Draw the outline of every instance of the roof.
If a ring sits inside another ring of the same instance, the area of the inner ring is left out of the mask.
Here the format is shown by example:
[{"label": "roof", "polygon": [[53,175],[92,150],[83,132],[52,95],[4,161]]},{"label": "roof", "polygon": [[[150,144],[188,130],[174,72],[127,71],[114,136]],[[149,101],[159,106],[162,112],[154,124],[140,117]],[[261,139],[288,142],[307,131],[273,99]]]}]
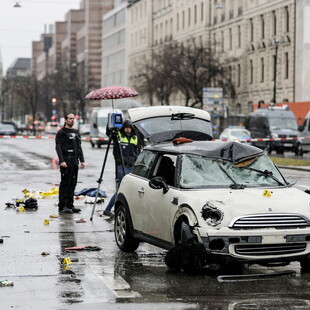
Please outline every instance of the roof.
[{"label": "roof", "polygon": [[259,149],[259,148],[238,142],[230,141],[192,141],[194,142],[175,145],[171,142],[161,143],[145,147],[146,150],[151,150],[161,152],[180,154],[191,154],[205,156],[212,158],[222,159],[237,163],[250,158],[254,157],[263,153],[263,150]]}]

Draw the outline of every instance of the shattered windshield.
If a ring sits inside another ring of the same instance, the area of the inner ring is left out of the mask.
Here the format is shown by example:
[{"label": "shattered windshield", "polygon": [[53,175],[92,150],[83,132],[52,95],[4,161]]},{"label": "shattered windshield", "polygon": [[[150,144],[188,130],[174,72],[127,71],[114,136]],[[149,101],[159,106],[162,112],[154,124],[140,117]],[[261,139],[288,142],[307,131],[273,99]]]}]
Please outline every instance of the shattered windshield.
[{"label": "shattered windshield", "polygon": [[271,161],[266,155],[261,155],[251,159],[249,159],[237,164],[225,160],[208,158],[203,156],[187,154],[183,154],[180,159],[180,167],[179,182],[181,188],[194,188],[217,187],[226,187],[237,188],[269,186],[284,186],[286,183],[281,174]]}]

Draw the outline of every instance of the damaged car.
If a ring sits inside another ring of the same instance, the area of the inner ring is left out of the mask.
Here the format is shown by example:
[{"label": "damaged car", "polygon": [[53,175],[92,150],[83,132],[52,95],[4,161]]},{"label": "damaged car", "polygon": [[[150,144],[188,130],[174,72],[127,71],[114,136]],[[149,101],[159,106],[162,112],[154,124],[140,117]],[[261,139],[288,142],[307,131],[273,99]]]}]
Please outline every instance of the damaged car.
[{"label": "damaged car", "polygon": [[[261,149],[238,142],[212,141],[212,132],[205,128],[199,137],[199,126],[205,122],[206,128],[211,127],[209,118],[193,113],[178,112],[160,116],[166,124],[164,128],[167,135],[159,134],[159,129],[153,137],[150,132],[155,128],[149,124],[155,120],[145,113],[133,111],[132,118],[138,130],[144,130],[149,139],[161,136],[161,140],[145,147],[139,156],[130,174],[126,175],[121,183],[115,203],[115,239],[118,246],[122,251],[131,252],[136,250],[141,242],[146,242],[167,250],[165,262],[169,268],[187,271],[198,271],[213,264],[226,265],[233,263],[256,263],[265,265],[286,264],[298,260],[304,269],[310,269],[310,195],[296,188],[286,180],[279,170]],[[185,125],[191,120],[193,127]]]}]

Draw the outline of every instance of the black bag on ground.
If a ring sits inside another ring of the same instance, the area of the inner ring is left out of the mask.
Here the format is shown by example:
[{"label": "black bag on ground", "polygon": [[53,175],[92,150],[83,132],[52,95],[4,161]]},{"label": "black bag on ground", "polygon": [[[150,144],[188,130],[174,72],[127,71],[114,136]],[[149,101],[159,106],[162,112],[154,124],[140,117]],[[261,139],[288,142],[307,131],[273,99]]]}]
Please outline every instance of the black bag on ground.
[{"label": "black bag on ground", "polygon": [[28,198],[30,199],[25,200],[25,209],[36,209],[38,208],[38,204],[36,199],[32,198]]}]

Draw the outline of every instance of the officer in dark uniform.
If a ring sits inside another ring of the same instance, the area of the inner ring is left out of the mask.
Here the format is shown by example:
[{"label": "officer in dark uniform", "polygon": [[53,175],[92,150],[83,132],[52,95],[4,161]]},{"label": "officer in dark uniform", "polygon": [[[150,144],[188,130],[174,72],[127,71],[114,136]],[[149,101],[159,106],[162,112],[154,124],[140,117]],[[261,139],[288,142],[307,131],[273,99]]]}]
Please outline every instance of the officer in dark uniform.
[{"label": "officer in dark uniform", "polygon": [[[118,142],[121,145],[119,146],[115,142],[114,144],[113,153],[116,163],[118,187],[121,182],[124,176],[130,172],[140,152],[142,146],[143,146],[141,142],[136,134],[132,124],[130,120],[125,120],[121,128],[117,134]],[[113,216],[111,210],[115,202],[116,192],[111,198],[106,208],[102,214],[109,216]],[[123,170],[121,157],[120,152],[120,148],[121,150],[124,163],[124,172]]]},{"label": "officer in dark uniform", "polygon": [[74,207],[73,203],[74,195],[74,191],[77,183],[79,163],[80,161],[81,169],[85,167],[83,152],[81,146],[81,139],[79,134],[77,130],[73,129],[74,119],[75,119],[74,114],[70,113],[65,116],[65,122],[64,127],[59,130],[56,135],[56,151],[58,155],[60,168],[61,180],[59,190],[59,200],[58,207],[60,213],[77,213],[81,211],[80,209]]}]

